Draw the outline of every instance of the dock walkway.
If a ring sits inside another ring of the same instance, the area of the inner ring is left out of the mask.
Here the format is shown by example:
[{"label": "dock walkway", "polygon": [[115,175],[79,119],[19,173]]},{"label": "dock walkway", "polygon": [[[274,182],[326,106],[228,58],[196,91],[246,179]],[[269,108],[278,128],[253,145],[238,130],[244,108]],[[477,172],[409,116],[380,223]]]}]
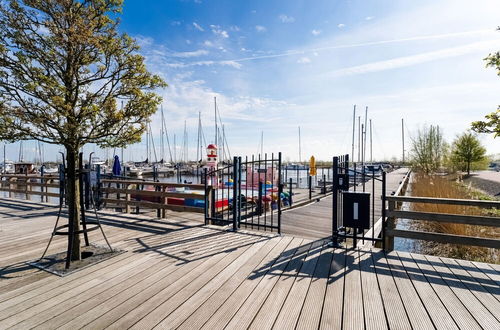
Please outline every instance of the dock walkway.
[{"label": "dock walkway", "polygon": [[[102,212],[102,221],[113,246],[127,252],[61,278],[29,267],[24,263],[40,256],[54,224],[57,208],[30,202],[0,199],[0,329],[16,328],[21,329],[81,329],[123,328],[144,329],[155,328],[175,329],[294,329],[387,329],[500,329],[500,266],[414,254],[394,252],[387,254],[379,250],[355,250],[333,249],[327,241],[243,231],[232,232],[211,226],[205,226],[196,219],[182,218],[173,214],[166,219],[157,220],[137,215]],[[57,236],[49,253],[64,250],[66,239]],[[91,241],[103,244],[101,237],[95,230],[91,235]]]},{"label": "dock walkway", "polygon": [[[303,206],[282,211],[282,232],[289,235],[314,239],[318,239],[331,237],[332,233],[332,197],[330,196],[323,198],[319,201]],[[408,170],[407,168],[401,168],[387,174],[386,181],[386,190],[388,195],[397,189]],[[379,219],[381,215],[381,202],[375,202],[375,220]],[[378,182],[375,186],[375,192],[378,196],[382,196],[381,186]],[[365,191],[371,193],[372,187],[371,180],[365,183]],[[362,191],[362,183],[357,186],[358,191]]]}]

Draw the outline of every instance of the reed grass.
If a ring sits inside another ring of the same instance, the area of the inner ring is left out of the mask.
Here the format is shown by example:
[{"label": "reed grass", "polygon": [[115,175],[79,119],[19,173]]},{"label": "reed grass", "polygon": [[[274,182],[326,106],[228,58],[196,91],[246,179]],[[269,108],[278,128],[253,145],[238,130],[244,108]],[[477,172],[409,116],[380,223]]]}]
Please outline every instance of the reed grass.
[{"label": "reed grass", "polygon": [[[413,174],[411,185],[411,195],[422,197],[448,198],[467,199],[479,199],[480,194],[471,188],[468,188],[457,182],[455,177],[450,176],[432,175],[428,175],[420,173]],[[445,244],[430,242],[423,242],[420,247],[422,253],[438,255],[447,257],[494,263],[500,263],[500,258],[499,251],[494,249],[453,244]],[[500,238],[500,229],[495,227],[479,226],[449,223],[426,221],[413,221],[410,226],[417,230],[458,235],[478,237],[496,238]],[[476,215],[499,216],[499,210],[483,209],[476,207],[456,205],[435,204],[421,203],[411,203],[411,209],[416,211],[468,215]]]}]

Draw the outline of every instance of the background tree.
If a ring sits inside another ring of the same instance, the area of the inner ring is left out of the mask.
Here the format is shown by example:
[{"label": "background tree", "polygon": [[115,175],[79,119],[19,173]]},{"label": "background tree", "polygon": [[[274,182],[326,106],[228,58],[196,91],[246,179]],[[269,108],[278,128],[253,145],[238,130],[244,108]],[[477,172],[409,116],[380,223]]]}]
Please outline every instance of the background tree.
[{"label": "background tree", "polygon": [[457,137],[453,143],[451,152],[452,156],[453,162],[457,164],[461,169],[466,171],[468,175],[470,175],[471,165],[476,162],[480,162],[486,159],[486,150],[481,144],[477,136],[470,132],[466,132],[461,135]]},{"label": "background tree", "polygon": [[[485,116],[485,121],[477,121],[472,123],[472,129],[479,133],[493,133],[495,138],[500,136],[500,106],[498,106],[497,110]],[[498,75],[500,76],[500,51],[489,54],[485,59],[487,67],[492,67],[496,69]],[[497,29],[500,30],[500,27]]]},{"label": "background tree", "polygon": [[[67,162],[67,173],[66,188],[68,204],[69,221],[77,232],[80,225],[79,195],[77,167],[79,149],[88,143],[95,143],[101,147],[122,147],[131,143],[139,142],[150,116],[154,113],[162,99],[153,90],[166,85],[161,78],[148,72],[143,59],[137,52],[139,48],[136,42],[125,34],[119,34],[117,30],[122,0],[9,0],[0,2],[0,128],[0,138],[11,141],[33,139],[47,143],[65,146]],[[72,260],[81,258],[79,234],[67,249],[72,251]],[[123,108],[116,107],[119,100],[124,102]]]},{"label": "background tree", "polygon": [[411,154],[413,166],[418,169],[421,170],[427,174],[434,172],[441,166],[442,160],[446,150],[446,145],[443,140],[442,133],[439,127],[431,125],[430,127],[425,126],[425,127],[417,132],[417,137],[411,138],[412,144]]}]

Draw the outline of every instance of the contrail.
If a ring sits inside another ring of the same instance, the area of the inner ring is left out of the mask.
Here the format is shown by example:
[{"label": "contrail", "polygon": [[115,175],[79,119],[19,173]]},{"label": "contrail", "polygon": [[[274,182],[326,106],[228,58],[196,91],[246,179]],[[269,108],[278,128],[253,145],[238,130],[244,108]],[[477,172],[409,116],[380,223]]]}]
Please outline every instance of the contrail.
[{"label": "contrail", "polygon": [[487,34],[493,32],[493,30],[475,30],[473,31],[467,31],[461,32],[432,35],[418,36],[398,39],[394,39],[361,43],[341,45],[329,46],[315,48],[304,50],[292,50],[282,53],[278,54],[257,56],[235,59],[230,61],[237,62],[242,62],[262,59],[275,58],[308,53],[326,50],[341,49],[386,44],[410,41],[437,39],[454,37],[475,35],[480,34]]}]

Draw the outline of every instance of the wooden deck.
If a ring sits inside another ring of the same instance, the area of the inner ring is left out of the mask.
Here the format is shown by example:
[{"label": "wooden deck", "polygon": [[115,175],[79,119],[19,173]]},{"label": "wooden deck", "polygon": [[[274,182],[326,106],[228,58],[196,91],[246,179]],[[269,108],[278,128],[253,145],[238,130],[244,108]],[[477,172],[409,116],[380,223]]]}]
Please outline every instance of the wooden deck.
[{"label": "wooden deck", "polygon": [[[285,208],[282,214],[282,231],[284,234],[314,239],[329,238],[332,234],[332,198],[331,195],[317,202],[296,208],[288,209]],[[401,168],[387,174],[386,189],[388,195],[397,189],[408,170],[407,168]],[[375,221],[379,219],[381,215],[381,202],[375,202]],[[381,183],[375,184],[375,192],[376,196],[382,196]],[[371,181],[365,183],[365,191],[371,193],[372,187]],[[362,189],[362,184],[359,184],[357,188],[358,192]]]},{"label": "wooden deck", "polygon": [[[243,231],[235,233],[202,224],[195,218],[181,218],[184,214],[170,213],[167,219],[156,220],[142,216],[103,213],[103,223],[113,246],[128,251],[118,256],[64,277],[60,277],[28,267],[25,262],[40,256],[53,226],[57,209],[28,202],[0,199],[0,328],[39,329],[163,328],[172,329],[271,329],[341,329],[412,329],[500,329],[500,266],[397,252],[386,254],[378,250],[353,250],[333,249],[326,241]],[[65,239],[58,236],[49,253],[65,249]],[[92,240],[102,242],[98,232],[92,232]]]}]

